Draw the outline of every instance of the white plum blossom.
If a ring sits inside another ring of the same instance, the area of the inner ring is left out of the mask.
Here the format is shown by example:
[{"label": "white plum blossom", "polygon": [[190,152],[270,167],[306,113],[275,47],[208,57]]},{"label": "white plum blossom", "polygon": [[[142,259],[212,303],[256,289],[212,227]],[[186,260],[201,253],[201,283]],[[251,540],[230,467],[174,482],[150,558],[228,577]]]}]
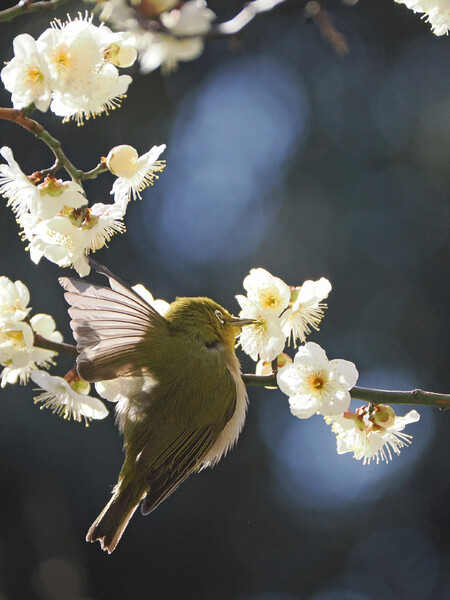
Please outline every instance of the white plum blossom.
[{"label": "white plum blossom", "polygon": [[31,260],[37,265],[43,256],[61,267],[68,267],[73,266],[81,276],[85,276],[91,271],[85,253],[83,231],[64,216],[57,216],[52,219],[41,222],[30,228],[24,227],[24,234],[30,243],[28,247]]},{"label": "white plum blossom", "polygon": [[51,315],[37,314],[28,320],[30,295],[26,286],[20,281],[13,282],[6,277],[0,277],[0,364],[3,368],[0,374],[0,383],[1,387],[19,382],[23,384],[27,383],[31,371],[39,366],[47,367],[53,363],[52,358],[56,352],[34,346],[36,334],[52,342],[62,342],[62,336],[56,329],[56,325]]},{"label": "white plum blossom", "polygon": [[164,300],[160,299],[155,299],[149,290],[145,286],[141,284],[136,285],[131,288],[138,294],[160,314],[163,316],[166,313],[170,306],[170,304]]},{"label": "white plum blossom", "polygon": [[324,350],[317,343],[309,342],[299,348],[292,364],[288,364],[278,372],[277,379],[278,385],[283,392],[289,396],[289,403],[292,414],[305,420],[318,412],[325,416],[332,416],[341,414],[348,409],[351,399],[349,391],[355,385],[358,378],[358,373],[354,364],[349,361],[338,359],[329,361]]},{"label": "white plum blossom", "polygon": [[0,323],[0,364],[6,366],[19,359],[24,353],[28,353],[33,348],[34,336],[33,331],[30,325],[22,321],[11,319],[13,320],[5,320]]},{"label": "white plum blossom", "polygon": [[13,282],[8,277],[2,276],[0,278],[0,323],[6,321],[21,321],[26,318],[31,309],[27,306],[30,300],[30,295],[27,287],[20,281]]},{"label": "white plum blossom", "polygon": [[131,81],[131,76],[119,74],[116,66],[130,66],[134,61],[137,54],[134,47],[135,39],[131,33],[112,33],[104,24],[99,27],[92,24],[92,16],[80,17],[63,23],[57,19],[37,40],[37,45],[47,64],[51,79],[52,95],[51,110],[65,121],[75,119],[79,125],[85,120],[120,106],[121,100],[124,96]]},{"label": "white plum blossom", "polygon": [[81,228],[84,238],[85,251],[96,251],[101,248],[108,242],[115,233],[122,233],[126,230],[123,220],[125,213],[124,207],[119,204],[110,204],[96,203],[88,211]]},{"label": "white plum blossom", "polygon": [[129,32],[120,32],[112,33],[106,26],[98,29],[102,35],[107,32],[104,40],[105,44],[104,55],[105,60],[110,62],[117,67],[126,68],[133,65],[137,57],[137,51],[135,47],[136,41],[135,36]]},{"label": "white plum blossom", "polygon": [[94,252],[104,246],[114,234],[126,230],[123,221],[124,211],[123,207],[117,204],[107,204],[97,203],[90,208],[86,208],[79,211],[72,211],[65,215],[59,215],[51,219],[41,221],[28,227],[26,223],[22,223],[24,227],[24,237],[29,240],[30,259],[37,265],[43,256],[61,267],[74,267],[80,276],[86,276],[91,270],[86,256],[90,251]]},{"label": "white plum blossom", "polygon": [[204,47],[204,36],[210,31],[213,21],[216,17],[215,13],[208,8],[205,0],[190,0],[183,3],[180,8],[175,8],[169,12],[165,12],[160,15],[161,22],[166,29],[166,33],[155,33],[142,39],[140,60],[142,72],[149,72],[161,66],[162,73],[168,74],[177,69],[179,63],[194,60],[202,54]]},{"label": "white plum blossom", "polygon": [[[208,33],[216,14],[207,7],[205,0],[191,0],[180,5],[176,0],[150,0],[132,7],[122,0],[111,0],[100,4],[101,8],[100,18],[113,24],[115,28],[124,29],[134,34],[140,62],[141,71],[147,73],[159,68],[166,74],[175,70],[180,61],[190,61],[200,56],[204,48],[204,35]],[[153,31],[143,26],[142,22],[147,19],[158,17],[165,31]]]},{"label": "white plum blossom", "polygon": [[80,422],[84,419],[86,426],[91,419],[103,419],[109,414],[107,409],[101,400],[75,391],[67,380],[57,376],[53,376],[43,371],[36,370],[31,373],[31,379],[44,391],[34,398],[35,403],[42,403],[41,408],[48,408],[54,413],[68,420],[74,420]]},{"label": "white plum blossom", "polygon": [[117,67],[127,67],[133,64],[137,56],[135,36],[130,32],[113,32],[103,24],[99,27],[92,24],[92,15],[80,15],[76,18],[64,23],[56,19],[42,34],[36,41],[27,34],[17,36],[13,43],[15,56],[3,70],[1,76],[6,88],[12,93],[12,100],[15,108],[23,108],[34,102],[39,110],[46,111],[48,107],[65,121],[75,119],[79,125],[85,120],[120,106],[121,100],[125,95],[132,78],[127,75],[119,75]]},{"label": "white plum blossom", "polygon": [[49,107],[51,99],[50,74],[46,63],[34,39],[28,34],[21,34],[16,37],[13,42],[14,58],[1,70],[1,78],[5,87],[12,95],[11,99],[15,109],[22,109],[33,103],[37,109],[45,112]]},{"label": "white plum blossom", "polygon": [[249,276],[244,279],[243,286],[247,293],[248,298],[252,301],[259,304],[263,309],[273,311],[278,317],[288,306],[290,301],[291,293],[288,285],[279,278],[272,275],[266,270],[262,268],[251,269]]},{"label": "white plum blossom", "polygon": [[258,357],[264,361],[272,361],[283,351],[285,344],[285,336],[281,328],[281,322],[278,316],[273,311],[264,309],[257,303],[242,295],[237,295],[236,298],[241,307],[240,318],[247,319],[253,319],[257,322],[244,327],[239,335],[239,342],[244,352],[250,355],[253,360],[257,361]]},{"label": "white plum blossom", "polygon": [[12,151],[9,147],[4,146],[0,149],[0,153],[8,164],[0,164],[0,192],[4,197],[8,199],[7,206],[10,206],[18,218],[28,210],[39,194],[39,191],[31,179],[24,174],[15,160]]},{"label": "white plum blossom", "polygon": [[7,206],[11,207],[19,222],[26,213],[30,216],[26,221],[35,223],[42,219],[48,219],[57,215],[65,207],[78,208],[88,203],[82,187],[73,181],[64,182],[53,177],[46,177],[42,184],[36,185],[24,174],[15,160],[11,149],[7,147],[1,147],[0,152],[8,164],[0,164],[0,193],[8,199]]},{"label": "white plum blossom", "polygon": [[139,41],[141,50],[140,55],[140,69],[142,73],[149,73],[160,67],[163,74],[167,75],[178,69],[178,62],[186,62],[194,60],[202,54],[204,47],[204,42],[202,37],[192,37],[180,39],[168,34],[160,33],[147,32]]},{"label": "white plum blossom", "polygon": [[[4,388],[8,384],[14,384],[18,382],[23,385],[28,382],[31,372],[39,367],[47,368],[54,363],[53,358],[57,352],[33,346],[34,340],[34,334],[39,335],[47,340],[59,343],[63,341],[63,337],[61,333],[56,330],[56,325],[54,320],[49,314],[36,314],[30,320],[30,325],[33,332],[33,339],[27,340],[29,342],[22,347],[19,352],[10,353],[8,359],[0,362],[4,367],[0,375],[1,387]],[[28,330],[24,327],[23,332],[28,339],[29,334]],[[29,327],[26,323],[22,324]]]},{"label": "white plum blossom", "polygon": [[396,0],[397,3],[402,3],[415,12],[420,13],[424,13],[427,22],[429,22],[435,35],[440,36],[448,33],[450,28],[450,0]]},{"label": "white plum blossom", "polygon": [[158,160],[161,153],[165,150],[166,146],[164,144],[159,146],[154,146],[146,153],[139,157],[138,153],[132,146],[126,145],[121,145],[113,148],[109,153],[106,159],[106,164],[108,168],[117,178],[113,185],[111,192],[114,196],[115,202],[125,204],[132,199],[141,198],[141,192],[148,186],[153,184],[154,179],[158,177],[157,173],[163,172],[165,165],[165,161]]},{"label": "white plum blossom", "polygon": [[317,330],[321,320],[324,314],[323,309],[327,306],[321,302],[326,298],[331,290],[331,284],[325,277],[317,281],[306,280],[300,288],[294,288],[291,299],[292,303],[291,307],[283,314],[282,327],[285,334],[288,338],[292,337],[295,346],[297,338],[304,344],[307,335],[311,333],[311,327]]},{"label": "white plum blossom", "polygon": [[208,8],[205,0],[190,0],[182,4],[180,8],[176,8],[168,12],[164,12],[160,17],[162,24],[175,36],[201,36],[206,34],[210,31],[212,23],[216,17],[214,12]]},{"label": "white plum blossom", "polygon": [[[385,412],[391,413],[383,425],[382,420],[373,417],[368,406],[359,408],[356,414],[348,411],[341,415],[326,418],[327,423],[331,425],[333,431],[337,436],[337,450],[338,454],[353,452],[353,457],[358,460],[363,460],[363,464],[369,464],[374,459],[377,464],[381,461],[389,462],[392,458],[392,453],[399,455],[402,448],[411,444],[412,436],[402,432],[406,425],[418,421],[420,417],[419,412],[412,410],[402,417],[397,417],[391,407],[382,407]],[[375,409],[379,408],[375,404]]]}]

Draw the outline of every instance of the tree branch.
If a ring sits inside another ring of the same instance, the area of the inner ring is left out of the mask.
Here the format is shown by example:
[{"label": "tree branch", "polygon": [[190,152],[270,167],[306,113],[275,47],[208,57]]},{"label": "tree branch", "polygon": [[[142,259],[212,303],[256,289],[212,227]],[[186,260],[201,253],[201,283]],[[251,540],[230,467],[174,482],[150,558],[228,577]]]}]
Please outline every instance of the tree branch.
[{"label": "tree branch", "polygon": [[69,2],[71,0],[50,0],[34,2],[31,0],[20,0],[20,2],[15,6],[10,7],[4,10],[0,11],[0,22],[7,22],[21,15],[40,11],[45,12],[49,12],[58,7]]},{"label": "tree branch", "polygon": [[92,170],[85,172],[76,168],[66,156],[61,147],[61,142],[55,138],[36,121],[26,116],[30,111],[28,106],[26,109],[19,110],[10,108],[0,107],[0,119],[11,121],[21,126],[26,129],[36,137],[44,142],[52,151],[56,158],[55,164],[49,169],[44,169],[42,173],[53,173],[60,168],[64,168],[69,174],[74,181],[79,182],[85,179],[89,179],[94,178],[101,173],[107,170],[107,167],[101,163]]},{"label": "tree branch", "polygon": [[[411,391],[391,391],[358,387],[356,386],[350,390],[351,398],[375,404],[400,404],[419,405],[435,407],[444,410],[450,409],[450,394],[443,394],[416,389]],[[277,381],[275,375],[262,376],[250,374],[244,374],[242,378],[246,386],[277,387]]]},{"label": "tree branch", "polygon": [[59,342],[55,342],[47,339],[38,334],[35,334],[34,341],[34,345],[35,347],[53,351],[59,353],[67,354],[75,357],[79,356],[75,345]]},{"label": "tree branch", "polygon": [[254,0],[248,3],[237,15],[228,21],[213,26],[210,32],[206,35],[206,39],[220,39],[236,35],[244,31],[257,16],[270,12],[278,6],[288,1],[286,0]]}]

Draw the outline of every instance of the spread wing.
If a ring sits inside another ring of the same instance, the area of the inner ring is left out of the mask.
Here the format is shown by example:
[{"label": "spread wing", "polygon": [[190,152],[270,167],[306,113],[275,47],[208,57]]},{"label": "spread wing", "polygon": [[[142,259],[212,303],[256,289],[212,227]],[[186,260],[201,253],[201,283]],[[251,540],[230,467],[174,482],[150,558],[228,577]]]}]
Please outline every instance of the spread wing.
[{"label": "spread wing", "polygon": [[204,458],[214,445],[227,423],[233,416],[236,406],[236,387],[231,375],[227,372],[217,387],[221,393],[209,398],[204,398],[204,403],[210,404],[206,410],[216,407],[214,421],[197,427],[179,429],[173,432],[173,423],[166,423],[156,431],[152,435],[136,458],[136,466],[145,476],[149,485],[149,489],[141,507],[142,514],[146,515],[159,505],[165,499],[192,473],[200,469]]},{"label": "spread wing", "polygon": [[101,286],[73,278],[59,278],[61,285],[66,290],[65,299],[71,305],[68,311],[71,318],[71,325],[79,354],[77,358],[77,368],[81,377],[91,382],[141,374],[145,364],[145,357],[151,344],[157,343],[158,335],[166,333],[168,325],[165,319],[140,296],[107,269],[91,260],[91,264],[97,270],[108,277],[111,287]]}]

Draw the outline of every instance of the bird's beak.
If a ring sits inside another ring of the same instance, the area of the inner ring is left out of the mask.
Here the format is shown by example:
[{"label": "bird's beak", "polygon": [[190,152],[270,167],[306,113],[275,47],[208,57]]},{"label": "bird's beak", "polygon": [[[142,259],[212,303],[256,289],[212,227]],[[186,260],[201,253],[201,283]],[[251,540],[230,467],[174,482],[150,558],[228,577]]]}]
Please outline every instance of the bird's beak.
[{"label": "bird's beak", "polygon": [[251,325],[257,323],[257,320],[249,318],[244,318],[242,319],[238,317],[231,317],[230,322],[234,325],[239,327],[243,327],[247,325]]}]

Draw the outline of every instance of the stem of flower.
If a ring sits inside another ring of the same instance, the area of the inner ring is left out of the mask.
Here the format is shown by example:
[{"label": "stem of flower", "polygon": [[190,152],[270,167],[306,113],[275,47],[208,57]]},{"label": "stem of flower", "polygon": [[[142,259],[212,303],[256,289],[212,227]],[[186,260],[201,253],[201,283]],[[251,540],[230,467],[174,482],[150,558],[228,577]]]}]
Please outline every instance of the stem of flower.
[{"label": "stem of flower", "polygon": [[7,22],[23,14],[25,14],[40,11],[48,12],[70,1],[71,0],[51,0],[35,2],[31,0],[21,0],[17,5],[6,9],[0,12],[0,22]]},{"label": "stem of flower", "polygon": [[[356,386],[349,391],[353,399],[359,400],[375,404],[398,404],[421,405],[435,407],[444,410],[450,409],[450,394],[443,394],[416,389],[411,391],[393,391],[365,388]],[[272,387],[277,387],[276,375],[261,376],[250,374],[245,374],[241,377],[247,386]]]},{"label": "stem of flower", "polygon": [[67,354],[76,357],[78,354],[76,346],[70,344],[59,342],[55,342],[47,339],[43,337],[38,334],[35,334],[34,342],[34,346],[40,348],[53,351],[59,353]]},{"label": "stem of flower", "polygon": [[90,179],[95,178],[100,174],[108,170],[107,165],[102,162],[100,162],[95,168],[89,171],[85,172],[83,172],[81,179],[85,180],[86,179]]}]

